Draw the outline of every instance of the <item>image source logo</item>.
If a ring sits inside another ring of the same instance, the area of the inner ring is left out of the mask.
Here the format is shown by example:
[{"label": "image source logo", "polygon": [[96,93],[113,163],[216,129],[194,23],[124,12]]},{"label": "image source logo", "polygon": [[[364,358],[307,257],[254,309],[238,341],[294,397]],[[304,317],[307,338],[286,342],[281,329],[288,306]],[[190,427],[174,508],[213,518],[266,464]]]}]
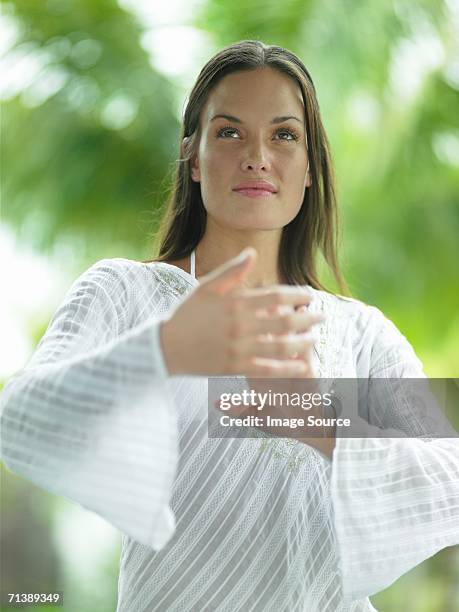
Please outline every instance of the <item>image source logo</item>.
[{"label": "image source logo", "polygon": [[[459,406],[459,387],[457,379],[256,379],[217,377],[208,379],[208,437],[258,437],[260,431],[269,435],[294,438],[321,437],[420,437],[424,438],[449,437],[458,437],[457,410],[450,415],[452,405]],[[456,397],[451,398],[444,392],[446,388],[456,390]]]}]

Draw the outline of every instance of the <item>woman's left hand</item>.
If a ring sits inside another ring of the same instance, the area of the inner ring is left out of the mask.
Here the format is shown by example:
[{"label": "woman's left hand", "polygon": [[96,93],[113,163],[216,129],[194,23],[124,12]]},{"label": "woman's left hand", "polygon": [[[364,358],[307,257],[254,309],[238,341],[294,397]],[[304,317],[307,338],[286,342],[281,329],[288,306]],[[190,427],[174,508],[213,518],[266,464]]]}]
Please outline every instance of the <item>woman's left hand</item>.
[{"label": "woman's left hand", "polygon": [[[308,416],[324,417],[319,386],[312,362],[312,356],[315,342],[315,338],[311,332],[300,334],[304,340],[304,351],[290,356],[301,360],[308,366],[305,373],[300,379],[298,376],[286,378],[247,378],[249,390],[254,392],[256,397],[262,397],[274,399],[272,394],[276,394],[277,401],[264,405],[261,409],[259,404],[236,406],[232,405],[225,413],[232,417],[243,418],[249,416],[263,418],[264,424],[256,427],[261,430],[279,437],[289,437],[314,447],[331,456],[334,445],[334,434],[335,428],[313,427],[309,426],[294,428],[286,426],[269,426],[267,417],[286,419],[290,421],[301,419],[306,423]],[[268,342],[278,341],[282,336],[275,337],[270,334],[262,340]],[[297,398],[301,401],[292,404],[289,400],[293,397]],[[303,306],[297,309],[307,311],[307,307]],[[280,306],[275,308],[289,308]]]}]

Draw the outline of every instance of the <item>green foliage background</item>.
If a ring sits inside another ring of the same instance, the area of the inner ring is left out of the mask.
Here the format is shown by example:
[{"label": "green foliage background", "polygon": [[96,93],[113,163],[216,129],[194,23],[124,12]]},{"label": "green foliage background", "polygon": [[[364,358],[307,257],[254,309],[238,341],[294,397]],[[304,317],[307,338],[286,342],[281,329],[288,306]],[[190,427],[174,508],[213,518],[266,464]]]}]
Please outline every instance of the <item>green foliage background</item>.
[{"label": "green foliage background", "polygon": [[[459,278],[459,68],[458,11],[454,12],[452,0],[378,0],[251,0],[202,0],[188,24],[205,35],[211,46],[208,56],[224,45],[248,37],[287,47],[300,56],[312,74],[334,154],[344,227],[341,262],[354,296],[382,309],[411,341],[430,376],[453,377],[459,372]],[[158,71],[140,42],[146,24],[113,0],[1,1],[2,15],[17,28],[17,39],[7,55],[36,58],[40,66],[39,74],[23,90],[6,97],[3,103],[3,222],[11,227],[24,243],[53,258],[65,244],[80,272],[98,258],[117,256],[143,259],[153,254],[157,217],[167,196],[174,161],[178,156],[180,82]],[[452,611],[458,602],[459,562],[457,549],[447,549],[409,574],[372,601],[383,610]],[[113,608],[116,562],[108,570],[107,600]],[[176,53],[187,53],[178,40]],[[33,488],[37,500],[47,495]],[[17,507],[12,495],[6,505]],[[36,321],[36,327],[42,331],[44,321]],[[324,269],[324,279],[334,286]],[[4,474],[7,483],[16,478]],[[30,550],[23,541],[24,555]]]}]

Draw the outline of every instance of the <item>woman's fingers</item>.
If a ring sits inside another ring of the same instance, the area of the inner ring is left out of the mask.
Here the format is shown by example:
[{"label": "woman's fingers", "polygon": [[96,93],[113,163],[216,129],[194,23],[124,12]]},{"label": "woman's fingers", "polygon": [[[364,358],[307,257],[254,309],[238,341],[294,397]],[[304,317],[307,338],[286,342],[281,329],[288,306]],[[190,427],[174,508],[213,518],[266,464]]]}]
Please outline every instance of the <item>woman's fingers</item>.
[{"label": "woman's fingers", "polygon": [[257,341],[255,347],[256,354],[262,357],[268,357],[274,359],[296,359],[300,356],[305,357],[309,355],[314,343],[314,339],[311,333],[301,334],[280,337],[273,339],[265,339]]},{"label": "woman's fingers", "polygon": [[304,377],[309,375],[312,371],[311,366],[306,362],[298,360],[283,360],[279,361],[270,359],[253,358],[244,370],[247,371],[247,376],[253,378],[283,378]]},{"label": "woman's fingers", "polygon": [[290,311],[289,313],[275,314],[269,317],[262,315],[255,315],[252,321],[250,332],[256,334],[261,335],[265,334],[280,335],[294,333],[308,332],[313,325],[319,324],[325,320],[325,315],[321,313],[299,312]]},{"label": "woman's fingers", "polygon": [[231,294],[231,299],[237,304],[236,308],[241,308],[253,311],[260,310],[270,310],[278,306],[289,306],[295,308],[309,305],[312,300],[312,296],[310,292],[306,287],[294,286],[270,286],[272,287],[237,290]]},{"label": "woman's fingers", "polygon": [[[280,285],[250,289],[233,289],[234,285],[250,264],[235,260],[230,265],[219,270],[217,275],[207,277],[206,281],[187,296],[162,325],[162,339],[165,361],[170,374],[227,375],[242,375],[256,377],[306,377],[311,360],[311,348],[306,338],[286,339],[285,336],[309,332],[312,326],[323,321],[323,315],[312,313],[306,308],[312,301],[311,293],[306,287]],[[263,343],[263,337],[269,335],[275,341],[269,346]]]}]

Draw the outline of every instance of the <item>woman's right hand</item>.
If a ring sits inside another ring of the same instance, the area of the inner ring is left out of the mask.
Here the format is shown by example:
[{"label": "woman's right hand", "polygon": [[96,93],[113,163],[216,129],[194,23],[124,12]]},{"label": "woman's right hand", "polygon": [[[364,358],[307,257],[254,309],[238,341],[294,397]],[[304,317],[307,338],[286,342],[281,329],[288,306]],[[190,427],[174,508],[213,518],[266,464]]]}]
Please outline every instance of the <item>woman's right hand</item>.
[{"label": "woman's right hand", "polygon": [[324,315],[307,312],[306,306],[311,302],[311,295],[306,287],[283,285],[247,289],[240,286],[254,264],[257,254],[254,248],[249,247],[201,279],[200,284],[180,302],[169,318],[161,324],[161,342],[165,361],[169,374],[213,376],[281,377],[310,376],[312,351],[314,339],[311,333],[312,326],[324,320]]}]

